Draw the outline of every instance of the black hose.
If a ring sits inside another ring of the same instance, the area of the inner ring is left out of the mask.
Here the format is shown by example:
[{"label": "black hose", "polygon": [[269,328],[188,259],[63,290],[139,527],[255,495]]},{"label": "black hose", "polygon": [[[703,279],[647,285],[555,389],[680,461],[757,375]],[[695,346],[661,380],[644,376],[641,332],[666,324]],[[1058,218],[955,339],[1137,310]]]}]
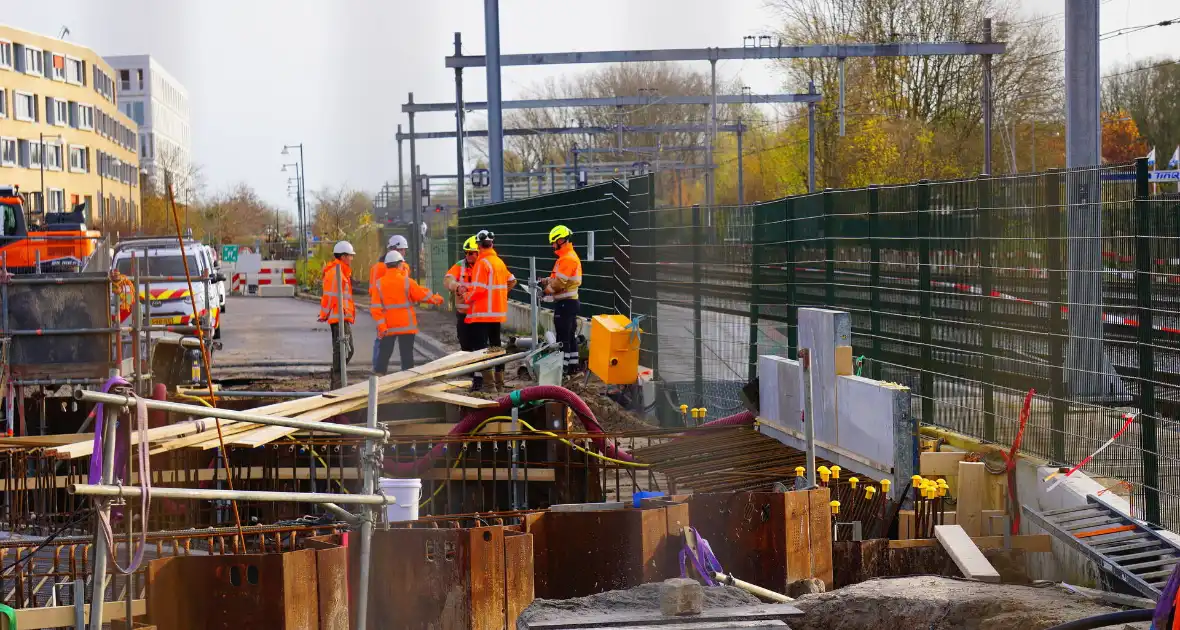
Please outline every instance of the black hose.
[{"label": "black hose", "polygon": [[1153,620],[1154,609],[1136,609],[1103,614],[1071,621],[1048,628],[1047,630],[1088,630],[1107,627],[1119,624]]}]

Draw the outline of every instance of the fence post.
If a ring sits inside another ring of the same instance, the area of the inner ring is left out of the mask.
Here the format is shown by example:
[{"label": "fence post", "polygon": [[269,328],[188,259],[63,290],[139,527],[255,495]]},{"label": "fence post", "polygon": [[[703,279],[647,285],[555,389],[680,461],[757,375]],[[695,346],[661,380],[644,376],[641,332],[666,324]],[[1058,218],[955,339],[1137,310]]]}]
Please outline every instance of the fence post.
[{"label": "fence post", "polygon": [[1136,281],[1138,317],[1138,350],[1139,356],[1138,377],[1140,392],[1139,406],[1146,520],[1152,523],[1161,523],[1159,488],[1160,484],[1158,465],[1156,404],[1155,399],[1155,382],[1152,277],[1153,258],[1152,247],[1153,219],[1152,204],[1150,200],[1148,167],[1146,158],[1137,158],[1136,165],[1134,213],[1136,217]]},{"label": "fence post", "polygon": [[918,272],[920,309],[920,390],[922,415],[921,422],[933,425],[934,417],[934,367],[932,347],[933,308],[932,301],[932,274],[930,244],[932,233],[932,218],[930,214],[931,193],[929,180],[922,179],[918,184],[917,193],[919,268]]},{"label": "fence post", "polygon": [[694,385],[697,405],[704,405],[703,383],[702,300],[701,290],[702,286],[701,251],[703,245],[703,231],[701,209],[700,204],[693,204],[692,209],[692,268],[693,278],[692,282],[694,341]]},{"label": "fence post", "polygon": [[1049,305],[1048,329],[1049,333],[1049,395],[1051,399],[1050,452],[1052,458],[1058,462],[1066,462],[1065,445],[1065,430],[1068,407],[1065,367],[1068,331],[1062,307],[1065,284],[1065,240],[1063,236],[1064,209],[1062,205],[1062,184],[1060,172],[1054,169],[1046,173],[1044,181],[1046,209],[1044,213],[1046,242],[1047,294],[1046,300]]},{"label": "fence post", "polygon": [[785,279],[787,287],[787,316],[788,354],[790,358],[796,358],[798,353],[798,302],[796,286],[796,246],[794,240],[797,198],[791,197],[786,200],[784,219],[785,244],[784,248]]},{"label": "fence post", "polygon": [[834,203],[834,191],[830,188],[825,188],[822,193],[823,229],[824,233],[825,255],[824,275],[825,279],[825,308],[836,309],[835,296],[835,259],[836,253]]},{"label": "fence post", "polygon": [[984,439],[992,442],[996,441],[995,403],[994,405],[995,361],[993,330],[994,268],[992,240],[995,236],[990,177],[986,173],[977,177],[977,218],[976,229],[978,233],[978,259],[980,287],[980,311],[979,322],[982,382]]},{"label": "fence post", "polygon": [[870,264],[870,277],[869,281],[870,293],[871,360],[871,377],[876,380],[882,380],[881,339],[882,330],[881,323],[881,280],[880,276],[881,256],[881,244],[880,187],[874,183],[868,189]]},{"label": "fence post", "polygon": [[748,359],[748,376],[747,381],[753,381],[757,376],[757,367],[759,350],[758,337],[758,330],[760,315],[760,306],[763,300],[762,281],[763,250],[768,247],[768,240],[765,234],[767,221],[765,219],[768,204],[757,204],[752,208],[753,214],[753,239],[751,255],[750,307],[748,339],[749,354]]}]

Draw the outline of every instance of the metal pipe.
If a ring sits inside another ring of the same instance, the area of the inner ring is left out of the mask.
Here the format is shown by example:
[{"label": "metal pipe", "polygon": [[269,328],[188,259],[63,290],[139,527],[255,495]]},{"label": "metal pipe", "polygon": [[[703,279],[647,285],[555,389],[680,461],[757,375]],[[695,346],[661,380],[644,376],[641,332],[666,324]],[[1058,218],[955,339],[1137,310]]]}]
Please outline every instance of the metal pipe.
[{"label": "metal pipe", "polygon": [[449,373],[448,377],[456,377],[471,374],[493,367],[511,362],[517,360],[521,360],[527,357],[529,353],[520,353],[507,355],[465,366],[458,370]]},{"label": "metal pipe", "polygon": [[[105,589],[108,555],[108,550],[100,531],[100,522],[109,518],[111,501],[103,499],[97,502],[98,507],[95,519],[95,531],[93,543],[94,559],[91,575],[92,583],[90,630],[103,630],[102,611],[105,595]],[[116,424],[118,412],[117,407],[104,407],[104,432],[102,456],[101,483],[108,487],[119,488],[109,485],[113,482],[116,438]]]},{"label": "metal pipe", "polygon": [[814,415],[812,392],[812,377],[809,348],[800,348],[798,352],[798,358],[802,374],[803,404],[803,426],[806,442],[806,469],[807,480],[810,487],[816,487],[816,459]]},{"label": "metal pipe", "polygon": [[101,378],[68,378],[64,379],[35,379],[15,380],[11,381],[12,384],[22,386],[53,386],[82,385],[101,384],[105,383],[107,379]]},{"label": "metal pipe", "polygon": [[15,285],[19,284],[23,285],[76,284],[95,284],[110,283],[110,279],[104,275],[101,277],[55,277],[44,275],[39,276],[18,276],[9,279],[7,283]]},{"label": "metal pipe", "polygon": [[737,193],[737,202],[739,207],[744,206],[744,172],[743,149],[743,126],[740,118],[737,125],[738,129],[736,133],[737,167],[737,184],[738,188]]},{"label": "metal pipe", "polygon": [[[816,108],[815,103],[808,103],[808,192],[814,193],[816,189],[816,178],[815,174],[816,166],[816,136],[815,113]],[[814,82],[809,82],[809,94],[815,94],[815,86]]]},{"label": "metal pipe", "polygon": [[715,192],[716,174],[714,162],[715,142],[717,131],[717,106],[716,65],[718,61],[714,58],[710,58],[711,76],[710,111],[710,116],[706,159],[708,166],[706,174],[708,180],[706,189],[707,199],[707,206],[712,209],[715,203]]},{"label": "metal pipe", "polygon": [[335,503],[326,502],[319,504],[323,507],[337,516],[342,520],[352,526],[356,526],[362,523],[361,518]]},{"label": "metal pipe", "polygon": [[484,0],[486,74],[488,111],[487,121],[488,135],[488,147],[491,203],[504,202],[503,126],[501,104],[501,81],[499,27],[499,0]]},{"label": "metal pipe", "polygon": [[[464,172],[465,174],[464,143],[463,133],[464,121],[463,81],[462,68],[455,68],[455,98],[456,134],[457,186],[457,205],[460,209],[466,206],[465,183]],[[462,41],[460,32],[454,32],[454,48],[456,57],[461,55]]]},{"label": "metal pipe", "polygon": [[[234,490],[223,490],[199,488],[174,488],[152,487],[151,494],[153,499],[202,500],[224,501],[228,500],[266,502],[329,503],[365,505],[385,505],[396,501],[395,497],[382,495],[346,494],[269,491]],[[67,487],[67,493],[85,496],[112,497],[138,499],[143,492],[139,486],[125,486],[106,484],[72,484]]]},{"label": "metal pipe", "polygon": [[[366,630],[371,576],[370,566],[374,516],[372,506],[365,506],[361,516],[360,535],[361,535],[357,605],[357,616],[354,626],[357,630]],[[365,454],[361,463],[363,467],[363,478],[362,493],[371,496],[375,490],[375,478],[374,463],[379,459],[379,452],[375,443],[371,439],[365,441]],[[377,375],[370,375],[369,382],[367,420],[365,425],[375,429],[377,425],[378,399]]]},{"label": "metal pipe", "polygon": [[404,197],[404,183],[403,160],[403,148],[401,135],[402,135],[401,125],[397,124],[397,150],[398,172],[398,211],[399,215],[398,220],[404,221],[405,214]]},{"label": "metal pipe", "polygon": [[530,297],[530,319],[532,335],[532,340],[537,340],[539,332],[539,302],[537,278],[537,270],[536,257],[530,257],[530,273],[529,277]]},{"label": "metal pipe", "polygon": [[[517,484],[519,454],[518,449],[519,441],[514,439],[509,444],[511,457],[510,470],[510,506],[512,510],[520,509],[518,502],[518,482]],[[511,422],[510,429],[511,433],[517,434],[520,430],[519,407],[514,405],[511,410]]]},{"label": "metal pipe", "polygon": [[74,396],[78,401],[93,402],[130,407],[142,404],[148,408],[180,413],[197,417],[212,417],[236,421],[285,427],[319,432],[366,437],[385,440],[386,432],[380,429],[322,422],[316,422],[273,416],[268,416],[232,410],[126,396],[87,390],[75,390]]},{"label": "metal pipe", "polygon": [[239,390],[219,390],[215,393],[217,398],[305,398],[319,396],[324,392],[297,391],[277,391],[273,392],[261,391]]},{"label": "metal pipe", "polygon": [[347,367],[346,362],[347,356],[347,331],[346,310],[344,298],[343,279],[343,273],[341,268],[338,264],[335,269],[336,275],[338,302],[338,334],[336,342],[338,347],[338,366],[340,377],[340,387],[347,387]]},{"label": "metal pipe", "polygon": [[0,331],[0,334],[11,336],[47,336],[70,335],[107,334],[120,332],[123,329],[119,327],[111,327],[107,328],[91,328],[69,329],[21,329],[9,331]]},{"label": "metal pipe", "polygon": [[[982,101],[984,134],[984,157],[983,174],[992,174],[992,121],[993,117],[992,108],[993,103],[992,88],[992,56],[985,53],[982,57],[983,73]],[[984,38],[984,43],[990,43],[992,38],[992,22],[990,18],[985,18],[983,22]]]},{"label": "metal pipe", "polygon": [[[134,350],[133,363],[135,390],[138,396],[143,394],[143,362],[144,344],[142,338],[143,317],[142,304],[144,298],[141,293],[143,282],[140,270],[140,260],[133,251],[131,255],[133,280],[136,289],[133,295],[132,332],[131,337]],[[149,294],[146,299],[151,299]]]},{"label": "metal pipe", "polygon": [[839,94],[838,108],[839,120],[839,137],[845,137],[845,74],[845,58],[838,58],[838,72]]},{"label": "metal pipe", "polygon": [[85,630],[86,626],[85,615],[86,610],[85,597],[85,581],[81,577],[72,582],[73,605],[74,611],[74,626],[75,630]]}]

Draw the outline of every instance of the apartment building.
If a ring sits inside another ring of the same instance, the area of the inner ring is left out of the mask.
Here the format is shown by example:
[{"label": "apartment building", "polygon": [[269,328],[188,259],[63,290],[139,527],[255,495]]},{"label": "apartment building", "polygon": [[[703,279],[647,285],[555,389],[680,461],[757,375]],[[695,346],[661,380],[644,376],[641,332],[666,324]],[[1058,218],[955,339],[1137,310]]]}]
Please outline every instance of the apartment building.
[{"label": "apartment building", "polygon": [[0,184],[18,185],[33,221],[39,221],[42,213],[69,211],[83,205],[90,224],[101,225],[108,220],[123,225],[138,225],[141,202],[138,173],[137,128],[131,118],[118,111],[114,69],[90,49],[62,40],[0,25]]},{"label": "apartment building", "polygon": [[162,185],[164,168],[171,172],[175,195],[183,199],[190,185],[191,145],[187,89],[149,55],[105,56],[115,73],[118,95],[117,105],[122,112],[137,123],[139,131],[138,141],[141,171],[147,175],[151,183],[158,187]]}]

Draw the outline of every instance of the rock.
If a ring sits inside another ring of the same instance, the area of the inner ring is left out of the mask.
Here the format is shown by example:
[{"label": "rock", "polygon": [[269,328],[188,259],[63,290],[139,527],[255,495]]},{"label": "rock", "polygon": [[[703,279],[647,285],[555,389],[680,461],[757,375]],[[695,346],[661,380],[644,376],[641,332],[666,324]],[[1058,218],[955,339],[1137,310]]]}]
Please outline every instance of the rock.
[{"label": "rock", "polygon": [[808,594],[823,593],[827,590],[823,581],[817,578],[807,578],[794,581],[789,584],[787,588],[787,596],[795,598]]},{"label": "rock", "polygon": [[[593,615],[633,612],[651,612],[659,609],[662,583],[648,583],[630,589],[610,591],[583,597],[560,600],[537,599],[522,613],[518,622],[518,627],[527,628],[529,623],[548,621],[563,621]],[[703,610],[758,605],[762,603],[757,597],[736,587],[720,585],[712,587],[703,587]]]},{"label": "rock", "polygon": [[695,580],[687,578],[671,578],[664,581],[660,588],[660,603],[661,613],[666,616],[696,615],[701,613],[704,601],[704,593],[701,584]]}]

